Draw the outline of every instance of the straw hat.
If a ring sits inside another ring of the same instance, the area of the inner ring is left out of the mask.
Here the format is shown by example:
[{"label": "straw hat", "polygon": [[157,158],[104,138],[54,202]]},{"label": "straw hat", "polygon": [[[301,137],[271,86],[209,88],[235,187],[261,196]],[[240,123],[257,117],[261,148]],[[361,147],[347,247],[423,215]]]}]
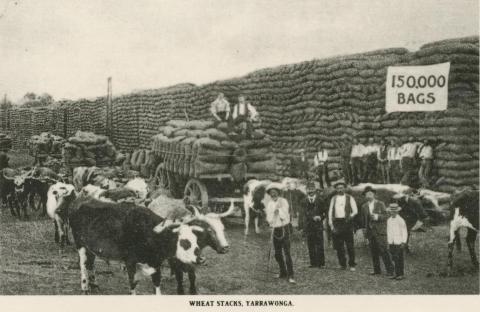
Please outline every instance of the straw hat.
[{"label": "straw hat", "polygon": [[392,203],[388,206],[387,211],[393,211],[397,212],[401,211],[401,207],[396,203]]},{"label": "straw hat", "polygon": [[269,195],[270,193],[270,191],[275,189],[277,192],[281,192],[283,189],[283,185],[281,183],[273,182],[274,183],[270,183],[266,188],[266,191]]}]

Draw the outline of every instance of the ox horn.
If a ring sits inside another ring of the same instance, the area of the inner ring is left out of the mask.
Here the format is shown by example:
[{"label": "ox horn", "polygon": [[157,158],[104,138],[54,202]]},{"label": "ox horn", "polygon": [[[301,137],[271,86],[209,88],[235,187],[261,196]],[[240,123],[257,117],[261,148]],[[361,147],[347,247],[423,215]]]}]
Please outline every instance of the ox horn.
[{"label": "ox horn", "polygon": [[9,177],[5,176],[5,172],[2,173],[2,174],[5,179],[9,180],[13,180],[16,178],[14,177]]},{"label": "ox horn", "polygon": [[230,206],[228,210],[226,212],[218,214],[219,213],[209,213],[208,216],[211,216],[217,218],[223,218],[233,214],[235,212],[236,208],[234,204],[234,200],[232,199],[231,198]]},{"label": "ox horn", "polygon": [[[199,211],[198,208],[192,205],[187,206],[192,209],[191,210],[193,210],[193,215],[189,217],[187,217],[181,222],[184,224],[186,224],[196,219],[201,219],[202,215]],[[189,210],[190,212],[190,209],[186,208]]]},{"label": "ox horn", "polygon": [[153,231],[158,234],[159,233],[160,233],[169,226],[173,224],[174,224],[172,220],[166,219],[153,228]]}]

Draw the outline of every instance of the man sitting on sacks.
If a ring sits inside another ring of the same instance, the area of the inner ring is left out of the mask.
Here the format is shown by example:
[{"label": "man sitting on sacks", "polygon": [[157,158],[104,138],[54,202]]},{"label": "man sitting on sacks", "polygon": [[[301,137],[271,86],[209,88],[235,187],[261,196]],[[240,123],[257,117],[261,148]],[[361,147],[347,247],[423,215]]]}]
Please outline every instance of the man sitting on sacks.
[{"label": "man sitting on sacks", "polygon": [[242,133],[246,133],[247,137],[251,137],[251,134],[253,130],[253,125],[251,124],[255,121],[258,121],[258,113],[252,104],[246,101],[245,96],[241,95],[238,98],[239,102],[234,106],[232,115],[233,121],[234,126],[238,126],[242,129]]},{"label": "man sitting on sacks", "polygon": [[223,93],[219,93],[216,99],[211,104],[211,108],[210,110],[212,114],[215,119],[215,124],[217,124],[223,122],[227,122],[229,121],[230,113],[230,104],[226,98],[225,97]]}]

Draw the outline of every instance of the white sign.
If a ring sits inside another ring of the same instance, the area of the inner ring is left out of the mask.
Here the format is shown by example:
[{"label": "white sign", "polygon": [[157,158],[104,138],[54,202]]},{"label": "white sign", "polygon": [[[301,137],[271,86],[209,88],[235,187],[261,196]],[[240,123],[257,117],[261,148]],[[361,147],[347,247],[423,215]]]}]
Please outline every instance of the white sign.
[{"label": "white sign", "polygon": [[447,110],[448,94],[448,83],[450,64],[449,62],[440,64],[424,66],[402,66],[388,67],[387,73],[386,90],[386,112],[436,111]]}]

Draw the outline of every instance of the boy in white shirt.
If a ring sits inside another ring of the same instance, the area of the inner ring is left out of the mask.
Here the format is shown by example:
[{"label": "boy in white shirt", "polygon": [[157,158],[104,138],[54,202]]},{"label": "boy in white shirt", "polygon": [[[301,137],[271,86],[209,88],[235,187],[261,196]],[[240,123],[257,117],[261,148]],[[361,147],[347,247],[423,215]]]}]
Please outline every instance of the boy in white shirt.
[{"label": "boy in white shirt", "polygon": [[389,249],[394,263],[395,271],[395,276],[391,277],[391,279],[401,280],[404,279],[404,251],[408,238],[408,234],[406,224],[404,220],[398,213],[401,209],[400,205],[393,203],[389,205],[387,210],[391,213],[391,217],[387,221],[387,240],[389,245]]}]

